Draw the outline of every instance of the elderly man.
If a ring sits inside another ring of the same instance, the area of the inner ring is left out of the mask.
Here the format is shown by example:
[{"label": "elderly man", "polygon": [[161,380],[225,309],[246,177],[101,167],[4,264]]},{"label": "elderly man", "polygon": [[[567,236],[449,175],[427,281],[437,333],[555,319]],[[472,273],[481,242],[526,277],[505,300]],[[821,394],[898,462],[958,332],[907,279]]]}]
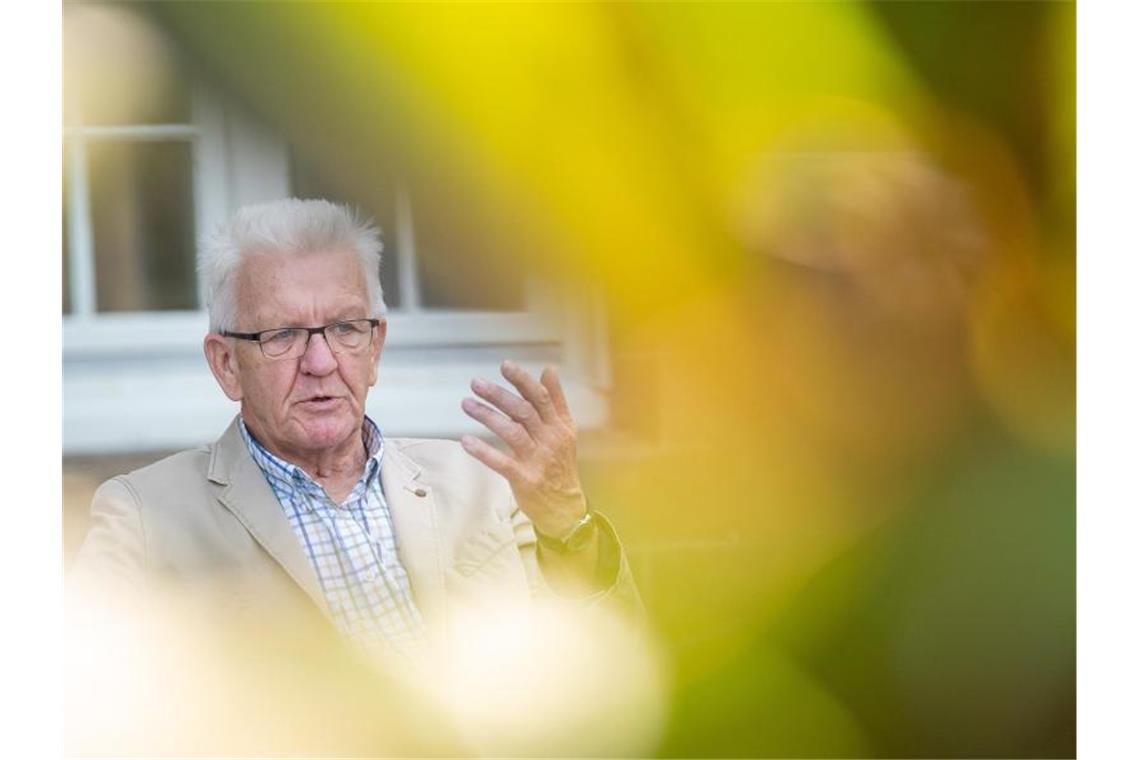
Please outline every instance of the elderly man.
[{"label": "elderly man", "polygon": [[92,504],[93,525],[77,559],[78,573],[91,572],[131,589],[188,588],[226,615],[316,611],[352,642],[401,653],[435,637],[447,638],[452,609],[487,597],[510,603],[545,595],[637,611],[640,603],[626,561],[610,523],[589,508],[579,483],[573,419],[553,368],[537,379],[508,361],[501,372],[514,389],[477,377],[461,408],[507,443],[502,451],[471,435],[461,441],[388,438],[364,412],[388,330],[379,277],[379,233],[342,207],[324,201],[290,199],[242,209],[205,246],[199,258],[211,324],[203,345],[208,365],[227,397],[240,403],[240,413],[215,444],[180,453],[100,486]]}]

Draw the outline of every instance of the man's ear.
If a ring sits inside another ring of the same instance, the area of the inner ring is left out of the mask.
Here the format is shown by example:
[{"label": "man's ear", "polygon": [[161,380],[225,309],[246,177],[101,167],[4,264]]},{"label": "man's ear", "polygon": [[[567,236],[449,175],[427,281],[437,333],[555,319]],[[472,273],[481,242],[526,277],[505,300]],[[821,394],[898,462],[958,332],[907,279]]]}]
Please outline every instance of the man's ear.
[{"label": "man's ear", "polygon": [[235,351],[236,347],[229,339],[217,333],[209,333],[204,340],[203,347],[207,362],[215,378],[228,398],[234,401],[240,401],[243,397]]},{"label": "man's ear", "polygon": [[378,365],[383,346],[386,339],[387,326],[387,322],[385,318],[381,317],[379,323],[376,328],[376,334],[370,349],[371,354],[370,359],[370,376],[369,385],[374,386],[378,379]]}]

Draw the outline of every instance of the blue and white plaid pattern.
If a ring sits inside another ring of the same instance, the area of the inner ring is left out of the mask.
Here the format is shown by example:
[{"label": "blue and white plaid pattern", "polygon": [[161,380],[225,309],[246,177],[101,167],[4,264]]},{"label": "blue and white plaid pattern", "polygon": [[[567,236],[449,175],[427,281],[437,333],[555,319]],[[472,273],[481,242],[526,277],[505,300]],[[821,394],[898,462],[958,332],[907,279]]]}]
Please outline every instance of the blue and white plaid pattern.
[{"label": "blue and white plaid pattern", "polygon": [[411,653],[423,640],[423,619],[413,599],[409,578],[397,555],[395,534],[378,475],[384,448],[382,433],[371,419],[364,417],[363,442],[368,456],[364,474],[344,503],[338,505],[319,484],[298,467],[268,452],[250,433],[242,420],[239,427],[251,454],[271,486],[320,581],[328,605],[338,629],[351,640],[367,648],[390,646],[400,653]]}]

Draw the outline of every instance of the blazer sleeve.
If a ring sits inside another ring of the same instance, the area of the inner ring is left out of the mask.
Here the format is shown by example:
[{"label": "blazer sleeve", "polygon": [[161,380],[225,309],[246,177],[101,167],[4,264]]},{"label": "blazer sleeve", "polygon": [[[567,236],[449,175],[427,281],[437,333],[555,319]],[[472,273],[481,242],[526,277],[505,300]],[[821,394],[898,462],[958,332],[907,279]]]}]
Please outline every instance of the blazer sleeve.
[{"label": "blazer sleeve", "polygon": [[82,593],[112,594],[124,601],[138,601],[144,592],[147,563],[145,531],[142,506],[137,493],[126,476],[119,476],[103,483],[94,494],[91,509],[91,524],[69,574],[68,583],[73,589]]},{"label": "blazer sleeve", "polygon": [[511,517],[517,544],[529,577],[532,589],[537,595],[553,597],[584,606],[599,606],[612,613],[641,624],[646,620],[645,609],[634,579],[626,553],[611,522],[600,512],[594,511],[593,515],[598,525],[600,543],[598,576],[601,588],[588,596],[571,598],[557,593],[543,579],[541,567],[537,554],[537,538],[531,521],[512,499],[513,511]]}]

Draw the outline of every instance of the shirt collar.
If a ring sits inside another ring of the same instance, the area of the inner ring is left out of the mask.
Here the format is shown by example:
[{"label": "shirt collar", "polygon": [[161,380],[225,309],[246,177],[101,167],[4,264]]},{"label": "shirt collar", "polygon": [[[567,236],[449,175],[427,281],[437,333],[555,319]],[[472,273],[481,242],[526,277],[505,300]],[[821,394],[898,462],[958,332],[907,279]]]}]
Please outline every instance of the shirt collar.
[{"label": "shirt collar", "polygon": [[[274,454],[267,449],[255,438],[239,414],[238,418],[240,431],[252,457],[264,474],[271,479],[286,479],[295,483],[306,484],[321,488],[302,468]],[[384,437],[380,428],[371,418],[365,415],[363,419],[361,437],[367,456],[362,479],[367,487],[379,471],[384,451]]]}]

